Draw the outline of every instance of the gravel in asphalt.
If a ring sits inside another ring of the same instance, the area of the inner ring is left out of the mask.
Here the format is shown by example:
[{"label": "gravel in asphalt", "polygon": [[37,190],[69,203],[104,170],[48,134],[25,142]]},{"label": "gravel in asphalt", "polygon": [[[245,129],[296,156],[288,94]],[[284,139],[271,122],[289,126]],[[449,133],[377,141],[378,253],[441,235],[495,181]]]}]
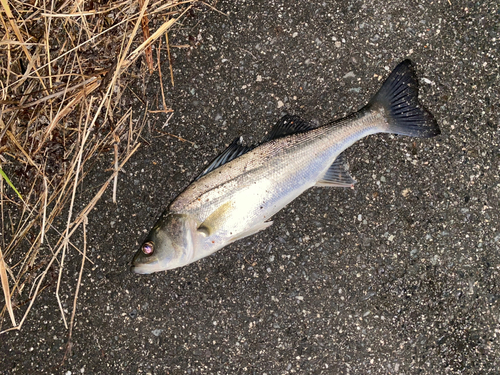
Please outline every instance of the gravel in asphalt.
[{"label": "gravel in asphalt", "polygon": [[[168,114],[151,114],[143,133],[144,146],[134,155],[119,178],[117,205],[112,204],[110,190],[89,219],[88,256],[96,264],[86,266],[77,311],[72,354],[61,366],[67,336],[52,292],[43,293],[21,332],[10,332],[0,337],[0,360],[3,373],[112,374],[499,374],[500,352],[499,101],[500,4],[496,1],[323,1],[218,1],[217,11],[199,10],[169,37],[172,44],[195,43],[194,49],[172,48],[175,87],[164,72],[167,102],[175,111],[167,124]],[[242,134],[248,143],[259,141],[280,117],[288,112],[320,124],[345,116],[365,105],[394,66],[407,57],[415,62],[421,86],[420,99],[437,118],[443,134],[435,138],[422,139],[376,134],[357,143],[347,151],[351,174],[358,182],[353,189],[312,188],[275,216],[273,225],[265,231],[235,243],[185,268],[141,277],[128,271],[131,257],[161,212],[231,140]],[[124,107],[141,108],[140,98],[153,109],[161,103],[158,74],[141,81],[122,99]],[[75,252],[67,265],[61,297],[70,314],[80,256]],[[96,171],[87,177],[80,195],[83,202],[109,173]],[[103,170],[111,165],[112,154],[102,157]],[[171,133],[191,142],[184,142],[163,133]]]}]

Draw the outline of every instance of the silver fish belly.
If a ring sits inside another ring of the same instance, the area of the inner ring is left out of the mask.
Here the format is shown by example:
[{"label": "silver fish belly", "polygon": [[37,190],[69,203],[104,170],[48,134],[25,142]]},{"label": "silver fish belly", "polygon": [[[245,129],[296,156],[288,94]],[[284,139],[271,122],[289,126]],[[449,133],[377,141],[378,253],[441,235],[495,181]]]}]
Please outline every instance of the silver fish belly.
[{"label": "silver fish belly", "polygon": [[207,256],[235,241],[261,231],[272,224],[271,217],[312,186],[348,186],[354,183],[344,166],[342,152],[358,140],[375,133],[391,133],[422,137],[431,137],[439,134],[439,127],[430,113],[418,103],[418,89],[416,77],[410,61],[406,60],[397,66],[368,105],[349,117],[314,129],[296,116],[286,116],[277,123],[266,140],[254,148],[242,146],[236,141],[208,168],[171,203],[150,233],[132,261],[132,270],[137,273],[150,273],[180,267]]}]

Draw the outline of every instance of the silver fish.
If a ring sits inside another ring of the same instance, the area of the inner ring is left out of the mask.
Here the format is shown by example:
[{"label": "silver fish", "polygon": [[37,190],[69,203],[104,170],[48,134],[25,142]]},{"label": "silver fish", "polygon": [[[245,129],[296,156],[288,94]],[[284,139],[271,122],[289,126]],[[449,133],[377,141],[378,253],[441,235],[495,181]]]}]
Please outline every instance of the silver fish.
[{"label": "silver fish", "polygon": [[375,133],[389,133],[426,138],[441,134],[434,117],[418,102],[418,83],[411,61],[405,60],[396,67],[370,102],[359,111],[333,123],[314,128],[295,116],[285,116],[274,127],[267,138],[257,146],[251,147],[243,146],[237,139],[191,184],[174,200],[161,216],[132,260],[132,272],[146,274],[181,267],[207,256],[235,241],[259,232],[270,226],[272,216],[312,186],[350,186],[355,182],[347,171],[342,152],[358,140]]}]

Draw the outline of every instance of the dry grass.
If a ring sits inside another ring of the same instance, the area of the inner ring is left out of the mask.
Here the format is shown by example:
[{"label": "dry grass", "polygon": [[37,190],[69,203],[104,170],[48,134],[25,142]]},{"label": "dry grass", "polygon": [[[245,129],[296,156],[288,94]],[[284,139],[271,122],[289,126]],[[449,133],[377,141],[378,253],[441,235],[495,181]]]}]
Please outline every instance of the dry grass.
[{"label": "dry grass", "polygon": [[[145,62],[143,69],[150,73],[158,69],[161,77],[160,59],[154,60],[151,46],[167,49],[170,56],[167,32],[193,7],[208,4],[191,1],[177,1],[122,0],[98,1],[0,0],[0,93],[0,166],[21,194],[20,198],[4,178],[0,178],[0,201],[2,239],[0,243],[0,278],[5,303],[0,311],[0,333],[21,328],[40,293],[50,285],[54,286],[62,318],[71,335],[82,272],[85,262],[92,262],[86,255],[85,227],[88,215],[109,186],[113,185],[113,201],[116,196],[118,172],[140,145],[139,139],[148,112],[136,122],[131,108],[125,111],[118,105],[127,84],[131,79],[132,63],[142,56]],[[75,202],[77,189],[101,152],[113,150],[114,164],[108,179],[89,202]],[[75,282],[75,295],[69,325],[59,297],[63,271],[69,251],[78,251],[81,255],[80,275]],[[60,233],[56,227],[55,219],[65,217],[65,225]],[[83,250],[79,249],[71,239],[76,235],[83,240]],[[169,112],[162,91],[163,107],[160,111]],[[172,66],[164,66],[173,82]]]}]

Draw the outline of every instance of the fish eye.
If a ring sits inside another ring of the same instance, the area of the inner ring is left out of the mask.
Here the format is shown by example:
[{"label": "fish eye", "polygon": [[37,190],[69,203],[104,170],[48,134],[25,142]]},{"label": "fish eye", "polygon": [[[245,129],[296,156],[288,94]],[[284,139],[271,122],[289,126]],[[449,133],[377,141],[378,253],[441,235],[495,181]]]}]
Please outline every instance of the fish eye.
[{"label": "fish eye", "polygon": [[154,243],[152,242],[147,242],[143,244],[141,250],[142,248],[142,252],[146,255],[151,255],[154,251]]}]

